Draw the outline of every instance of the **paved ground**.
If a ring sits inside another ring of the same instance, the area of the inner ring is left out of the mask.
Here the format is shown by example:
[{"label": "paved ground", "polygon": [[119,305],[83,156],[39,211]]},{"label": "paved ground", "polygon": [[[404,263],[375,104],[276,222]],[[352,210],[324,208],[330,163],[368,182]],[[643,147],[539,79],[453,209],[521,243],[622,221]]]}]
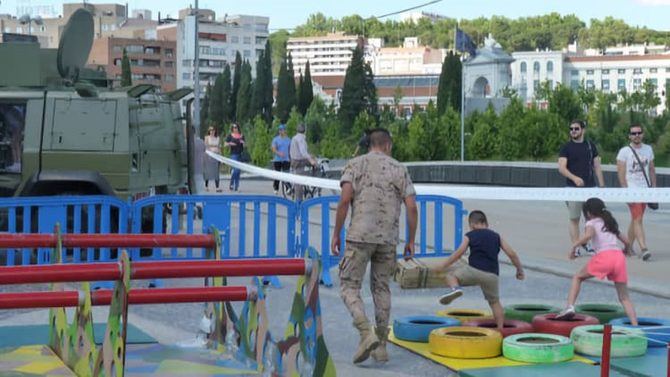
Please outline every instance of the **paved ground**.
[{"label": "paved ground", "polygon": [[[586,261],[582,258],[573,262],[566,259],[568,245],[566,211],[563,203],[465,201],[465,209],[482,209],[488,214],[492,227],[501,233],[519,253],[524,263],[529,267],[526,280],[521,282],[513,279],[513,269],[505,264],[501,270],[501,296],[504,305],[516,303],[544,303],[563,306],[569,284],[567,277]],[[450,375],[447,369],[395,346],[390,346],[391,361],[385,365],[367,363],[357,368],[349,362],[357,341],[350,318],[338,296],[338,282],[335,278],[335,287],[320,289],[325,338],[340,376],[439,376]],[[666,271],[670,269],[670,235],[667,231],[670,218],[668,211],[660,210],[647,217],[649,245],[654,254],[652,262],[644,263],[636,259],[629,259],[630,284],[635,290],[632,297],[639,315],[670,318],[670,291]],[[152,305],[131,307],[130,321],[164,343],[193,343],[202,311],[201,304],[179,305]],[[440,289],[402,290],[393,284],[393,317],[433,313],[442,307],[436,302]],[[282,334],[288,315],[295,279],[282,277],[284,288],[271,290],[268,296],[268,307],[271,314],[271,331],[276,335]],[[0,311],[0,325],[47,322],[46,310],[32,311]],[[617,302],[614,290],[608,284],[586,283],[580,297],[580,302]],[[478,288],[466,288],[466,294],[452,306],[461,308],[487,308]],[[240,194],[271,194],[271,182],[243,180]],[[613,205],[612,210],[619,221],[626,224],[627,212],[623,205]],[[105,309],[96,308],[95,315],[102,321],[105,317]],[[364,291],[363,295],[368,308],[373,307],[369,293]],[[0,289],[26,290],[26,287],[0,287]],[[184,281],[168,281],[167,285],[183,285]],[[248,279],[234,279],[232,283],[244,284]],[[190,280],[185,284],[199,284],[200,280]]]}]

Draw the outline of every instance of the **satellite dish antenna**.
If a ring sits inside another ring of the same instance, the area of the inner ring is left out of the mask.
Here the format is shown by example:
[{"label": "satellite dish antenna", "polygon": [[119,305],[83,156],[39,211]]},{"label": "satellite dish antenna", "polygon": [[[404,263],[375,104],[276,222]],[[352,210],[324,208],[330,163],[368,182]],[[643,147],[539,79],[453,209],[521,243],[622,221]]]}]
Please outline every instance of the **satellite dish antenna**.
[{"label": "satellite dish antenna", "polygon": [[94,25],[92,14],[87,10],[80,8],[75,11],[70,18],[64,28],[59,42],[59,46],[57,56],[57,68],[62,78],[75,82],[79,75],[80,71],[86,63],[93,43]]}]

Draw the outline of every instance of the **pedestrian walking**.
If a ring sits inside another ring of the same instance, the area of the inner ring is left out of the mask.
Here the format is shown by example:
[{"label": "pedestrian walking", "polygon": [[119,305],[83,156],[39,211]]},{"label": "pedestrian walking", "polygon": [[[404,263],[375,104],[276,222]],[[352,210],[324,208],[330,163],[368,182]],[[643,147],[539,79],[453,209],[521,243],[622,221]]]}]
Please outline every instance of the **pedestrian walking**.
[{"label": "pedestrian walking", "polygon": [[[350,206],[352,210],[350,224],[348,229],[344,254],[339,265],[340,295],[353,319],[353,324],[361,337],[353,358],[354,363],[364,362],[371,354],[376,361],[384,362],[388,360],[386,344],[391,306],[391,297],[389,282],[396,265],[396,247],[399,240],[399,219],[401,212],[401,204],[405,204],[407,214],[408,236],[404,248],[405,257],[411,257],[414,253],[414,244],[417,221],[417,209],[414,188],[406,167],[391,157],[392,141],[389,132],[384,129],[375,129],[370,134],[370,149],[368,153],[350,160],[343,170],[340,185],[342,190],[336,213],[336,220],[331,243],[331,250],[334,255],[340,255],[340,234]],[[375,308],[375,329],[372,328],[366,314],[360,291],[368,263],[370,263],[370,286]]]},{"label": "pedestrian walking", "polygon": [[[234,123],[231,126],[231,133],[226,137],[224,145],[230,148],[231,152],[230,158],[237,161],[240,161],[244,150],[245,140],[238,124]],[[238,191],[239,189],[240,176],[241,172],[240,169],[233,168],[231,172],[231,178],[229,188],[232,191]]]},{"label": "pedestrian walking", "polygon": [[[604,187],[604,182],[598,150],[592,141],[585,139],[585,132],[586,124],[581,120],[573,120],[569,125],[570,140],[560,148],[558,163],[560,174],[566,177],[566,187],[595,187],[596,183],[600,187]],[[579,234],[579,227],[583,203],[582,201],[569,201],[565,203],[568,208],[569,218],[569,232],[570,238],[573,243],[577,238]],[[589,247],[586,245],[578,245],[576,250],[577,256],[586,255],[593,255],[593,249]]]},{"label": "pedestrian walking", "polygon": [[[644,132],[642,126],[637,124],[634,124],[629,127],[629,137],[630,143],[619,150],[617,157],[617,173],[619,182],[621,187],[641,188],[656,187],[656,178],[654,162],[654,155],[652,147],[643,143]],[[648,249],[643,224],[643,218],[646,207],[658,208],[656,203],[633,202],[628,204],[631,219],[627,234],[632,249],[634,242],[637,241],[640,248],[640,256],[644,261],[648,261],[651,257],[651,253]]]},{"label": "pedestrian walking", "polygon": [[[291,142],[291,138],[287,137],[286,128],[285,124],[280,124],[278,130],[278,135],[273,138],[271,145],[271,149],[273,153],[273,158],[272,160],[274,171],[288,172],[290,169],[290,158],[289,151]],[[274,193],[278,195],[280,180],[274,180],[273,185]]]}]

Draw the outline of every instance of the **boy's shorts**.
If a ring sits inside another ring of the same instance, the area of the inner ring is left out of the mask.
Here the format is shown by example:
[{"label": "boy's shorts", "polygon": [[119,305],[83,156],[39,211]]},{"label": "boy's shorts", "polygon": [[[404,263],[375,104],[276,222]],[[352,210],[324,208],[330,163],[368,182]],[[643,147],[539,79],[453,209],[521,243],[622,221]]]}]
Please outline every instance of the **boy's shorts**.
[{"label": "boy's shorts", "polygon": [[485,298],[490,304],[499,302],[499,298],[498,275],[488,272],[483,271],[473,267],[468,264],[464,264],[453,270],[452,274],[458,281],[461,286],[470,286],[479,285]]}]

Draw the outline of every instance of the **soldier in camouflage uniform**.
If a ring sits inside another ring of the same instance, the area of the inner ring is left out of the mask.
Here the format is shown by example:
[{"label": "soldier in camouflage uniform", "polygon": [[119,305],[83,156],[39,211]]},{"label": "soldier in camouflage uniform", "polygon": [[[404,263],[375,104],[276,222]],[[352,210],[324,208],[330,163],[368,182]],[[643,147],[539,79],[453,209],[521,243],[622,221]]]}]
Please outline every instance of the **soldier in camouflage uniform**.
[{"label": "soldier in camouflage uniform", "polygon": [[[353,324],[360,332],[360,340],[358,349],[354,355],[353,362],[358,363],[366,360],[371,354],[376,361],[387,361],[388,357],[385,346],[387,337],[391,304],[389,281],[394,271],[396,263],[396,247],[399,241],[399,220],[402,202],[406,206],[408,218],[409,236],[404,249],[405,256],[409,259],[414,253],[414,243],[417,220],[417,210],[414,187],[406,168],[390,156],[392,145],[390,134],[385,129],[377,129],[370,132],[370,145],[368,154],[350,160],[343,171],[340,183],[342,191],[336,214],[336,222],[331,245],[332,254],[339,255],[340,249],[340,234],[350,206],[352,210],[350,225],[347,232],[345,253],[339,265],[340,293],[345,305],[353,317]],[[371,260],[370,288],[374,299],[376,328],[374,332],[365,314],[364,304],[359,294],[367,266]]]}]

